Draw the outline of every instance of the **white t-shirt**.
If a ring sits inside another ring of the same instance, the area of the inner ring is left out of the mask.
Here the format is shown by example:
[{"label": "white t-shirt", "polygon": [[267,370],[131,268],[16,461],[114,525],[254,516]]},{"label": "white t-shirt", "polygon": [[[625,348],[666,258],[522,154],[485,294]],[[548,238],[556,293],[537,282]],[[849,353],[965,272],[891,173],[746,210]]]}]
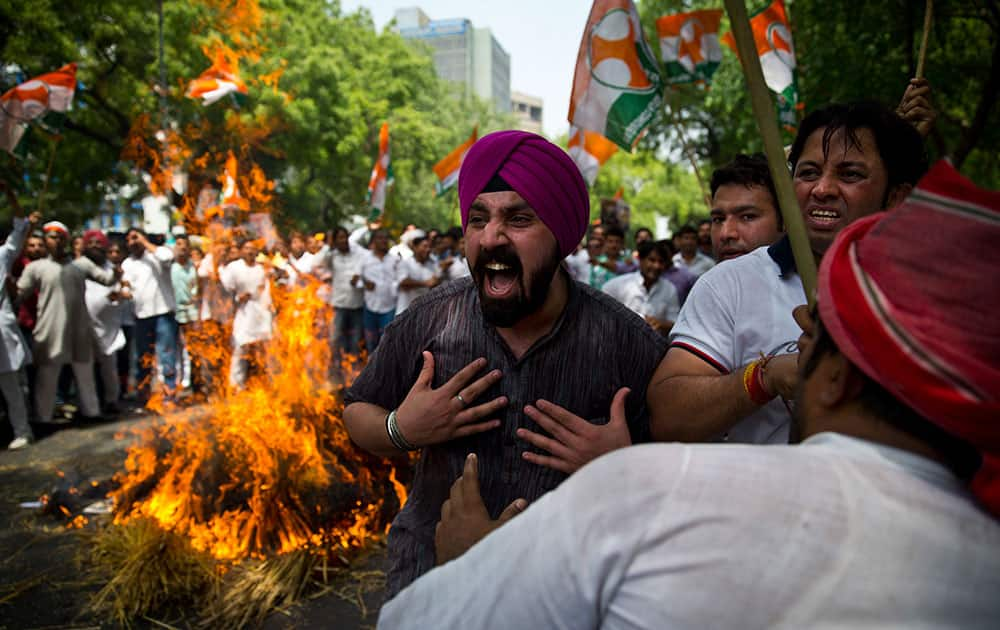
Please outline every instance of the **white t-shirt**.
[{"label": "white t-shirt", "polygon": [[430,257],[423,263],[419,263],[414,256],[400,261],[397,270],[397,285],[398,293],[396,305],[396,316],[402,313],[414,300],[430,291],[429,287],[423,287],[404,289],[400,287],[400,283],[407,278],[417,281],[424,282],[436,277],[439,272],[439,267]]},{"label": "white t-shirt", "polygon": [[698,250],[690,263],[688,263],[679,252],[673,256],[673,261],[675,265],[685,268],[697,277],[699,277],[715,266],[715,262],[709,257]]},{"label": "white t-shirt", "polygon": [[641,273],[637,271],[613,278],[603,285],[602,290],[642,317],[651,316],[659,320],[672,322],[676,320],[680,309],[679,301],[676,289],[671,282],[661,277],[653,286],[651,290],[647,290]]},{"label": "white t-shirt", "polygon": [[585,247],[577,252],[566,257],[565,262],[567,268],[570,274],[573,279],[584,284],[589,284],[591,267],[590,262],[590,255]]},{"label": "white t-shirt", "polygon": [[396,309],[397,297],[397,269],[400,259],[389,252],[380,260],[373,252],[368,251],[361,264],[361,280],[374,283],[375,287],[373,290],[364,289],[364,300],[365,308],[374,313],[387,313]]},{"label": "white t-shirt", "polygon": [[[759,357],[761,352],[767,355],[797,352],[796,343],[801,331],[793,319],[792,310],[797,306],[806,303],[800,277],[791,269],[783,275],[778,264],[768,253],[768,247],[761,247],[748,254],[719,264],[700,278],[689,294],[670,333],[671,348],[680,347],[695,354],[725,374],[738,370]],[[727,439],[735,442],[784,444],[788,442],[790,415],[779,397],[735,425],[727,434]]]},{"label": "white t-shirt", "polygon": [[122,279],[128,282],[132,296],[135,318],[144,319],[174,311],[176,307],[170,271],[174,256],[168,247],[158,246],[154,252],[144,251],[141,257],[137,258],[130,256],[123,260],[121,264],[123,274]]},{"label": "white t-shirt", "polygon": [[[237,259],[225,266],[220,272],[220,283],[237,301],[232,333],[234,342],[238,346],[270,339],[272,322],[270,289],[266,271],[261,264],[247,265],[243,259]],[[239,296],[248,292],[251,297],[241,305],[238,301]]]},{"label": "white t-shirt", "polygon": [[[113,292],[120,291],[120,284],[116,283],[109,287],[88,278],[85,282],[85,300],[95,333],[96,348],[102,355],[107,356],[123,348],[126,342],[122,328],[125,310],[129,306],[120,300],[113,302],[108,297]],[[106,263],[103,268],[111,270],[111,265]]]},{"label": "white t-shirt", "polygon": [[349,242],[349,251],[345,254],[335,247],[331,249],[328,262],[332,278],[332,290],[331,303],[335,308],[356,309],[363,305],[363,290],[351,285],[351,280],[354,275],[359,275],[361,264],[367,254],[366,250],[356,244]]},{"label": "white t-shirt", "polygon": [[588,629],[819,628],[993,629],[1000,617],[1000,523],[975,505],[966,489],[945,467],[911,453],[833,433],[823,433],[794,446],[650,444],[621,449],[595,460],[458,558],[426,573],[381,608],[380,629],[471,628],[482,630],[514,628]]}]

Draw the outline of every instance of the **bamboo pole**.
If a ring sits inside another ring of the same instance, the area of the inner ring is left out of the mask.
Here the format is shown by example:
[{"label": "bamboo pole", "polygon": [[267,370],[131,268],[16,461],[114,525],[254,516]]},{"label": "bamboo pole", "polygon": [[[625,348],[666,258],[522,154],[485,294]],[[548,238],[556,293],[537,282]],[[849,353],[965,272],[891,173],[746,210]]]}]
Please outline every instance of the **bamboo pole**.
[{"label": "bamboo pole", "polygon": [[52,149],[47,167],[45,181],[35,210],[40,213],[43,211],[44,201],[51,177],[55,156],[62,136],[55,135]]},{"label": "bamboo pole", "polygon": [[921,43],[918,55],[917,64],[915,75],[916,78],[923,78],[926,53],[928,40],[933,14],[933,0],[927,0],[926,4],[923,29]]},{"label": "bamboo pole", "polygon": [[711,198],[698,164],[687,140],[677,112],[671,105],[665,105],[666,109],[668,110],[671,124],[676,129],[683,152],[690,162],[692,167],[701,192],[703,201],[706,205],[709,211],[711,211]]},{"label": "bamboo pole", "polygon": [[794,191],[776,119],[776,114],[769,91],[765,83],[748,16],[743,0],[725,0],[725,4],[748,86],[754,113],[763,142],[787,235],[790,239],[797,270],[802,282],[808,304],[814,306],[816,286],[816,263],[809,244],[802,217]]}]

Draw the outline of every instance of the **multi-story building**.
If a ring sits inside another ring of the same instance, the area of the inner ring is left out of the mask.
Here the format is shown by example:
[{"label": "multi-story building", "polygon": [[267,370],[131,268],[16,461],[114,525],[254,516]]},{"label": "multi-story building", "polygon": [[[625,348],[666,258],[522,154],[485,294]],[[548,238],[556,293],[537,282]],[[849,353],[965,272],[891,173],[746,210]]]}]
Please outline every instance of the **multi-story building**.
[{"label": "multi-story building", "polygon": [[432,20],[418,7],[395,10],[396,31],[406,39],[424,42],[432,48],[435,67],[440,78],[464,84],[466,95],[474,94],[481,98],[492,101],[499,112],[511,112],[510,69],[510,57],[493,35],[489,28],[475,28],[467,18]]},{"label": "multi-story building", "polygon": [[524,131],[542,134],[543,100],[539,97],[529,95],[515,91],[511,93],[511,109],[518,121],[519,128]]}]

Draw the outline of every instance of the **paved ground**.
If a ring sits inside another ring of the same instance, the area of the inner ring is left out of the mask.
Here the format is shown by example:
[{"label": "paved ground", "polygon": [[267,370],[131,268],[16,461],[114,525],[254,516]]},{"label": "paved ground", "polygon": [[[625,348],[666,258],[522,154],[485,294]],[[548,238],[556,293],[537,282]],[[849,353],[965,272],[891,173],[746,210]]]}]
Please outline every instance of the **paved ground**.
[{"label": "paved ground", "polygon": [[[115,421],[62,429],[42,438],[30,448],[19,451],[0,451],[0,629],[56,629],[111,628],[116,626],[86,611],[87,603],[103,584],[86,573],[87,536],[105,523],[108,516],[90,516],[83,530],[68,529],[65,516],[20,506],[24,503],[38,500],[42,494],[64,496],[75,512],[101,497],[111,476],[120,468],[130,439],[129,430],[153,422],[156,418],[135,416]],[[373,628],[381,598],[378,578],[385,561],[382,551],[375,548],[358,573],[363,580],[344,580],[316,593],[288,610],[276,612],[265,621],[264,628],[278,630],[289,628]],[[185,621],[168,620],[172,627],[189,627]],[[83,488],[83,493],[67,495],[70,487]],[[165,627],[147,621],[136,627]]]}]

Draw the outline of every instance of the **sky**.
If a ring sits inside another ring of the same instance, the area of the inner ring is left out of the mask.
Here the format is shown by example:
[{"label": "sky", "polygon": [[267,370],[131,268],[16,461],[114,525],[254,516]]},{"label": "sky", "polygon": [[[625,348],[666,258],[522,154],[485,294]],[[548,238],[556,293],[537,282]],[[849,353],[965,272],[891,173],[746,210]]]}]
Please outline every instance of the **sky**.
[{"label": "sky", "polygon": [[551,138],[568,131],[567,113],[574,70],[582,34],[592,3],[582,0],[340,0],[344,12],[353,12],[363,5],[371,12],[377,29],[381,30],[391,20],[396,9],[417,6],[432,19],[468,18],[476,28],[487,27],[511,57],[511,90],[543,98],[543,130]]}]

